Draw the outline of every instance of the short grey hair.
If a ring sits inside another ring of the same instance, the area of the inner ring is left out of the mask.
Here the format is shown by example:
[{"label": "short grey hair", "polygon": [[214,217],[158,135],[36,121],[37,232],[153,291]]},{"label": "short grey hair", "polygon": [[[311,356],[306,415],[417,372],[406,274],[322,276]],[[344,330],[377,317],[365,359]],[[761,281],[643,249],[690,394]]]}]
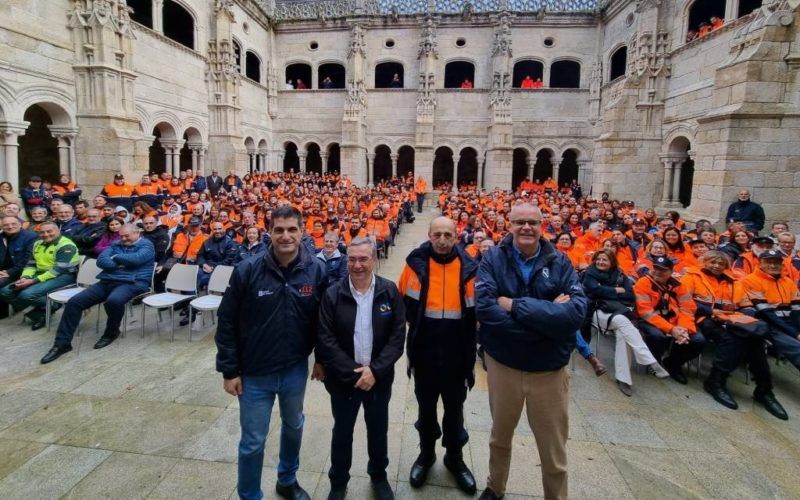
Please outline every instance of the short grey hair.
[{"label": "short grey hair", "polygon": [[142,229],[138,224],[126,223],[120,229],[120,230],[125,229],[129,229],[132,233],[137,234],[141,233]]},{"label": "short grey hair", "polygon": [[589,225],[589,229],[591,230],[595,230],[599,229],[602,230],[603,228],[603,223],[599,222],[594,222]]},{"label": "short grey hair", "polygon": [[377,248],[376,244],[374,240],[368,237],[356,237],[352,239],[352,240],[348,248],[351,248],[356,246],[369,245],[371,246],[372,250],[371,254],[373,259],[377,258]]}]

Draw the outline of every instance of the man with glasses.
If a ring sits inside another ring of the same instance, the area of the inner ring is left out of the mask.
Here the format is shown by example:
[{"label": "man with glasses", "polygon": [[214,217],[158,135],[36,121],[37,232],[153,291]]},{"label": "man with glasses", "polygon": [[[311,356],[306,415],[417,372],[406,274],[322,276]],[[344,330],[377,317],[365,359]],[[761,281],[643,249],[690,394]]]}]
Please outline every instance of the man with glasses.
[{"label": "man with glasses", "polygon": [[[416,428],[419,434],[421,451],[410,472],[410,484],[417,489],[425,483],[429,471],[436,459],[436,441],[441,437],[445,449],[444,464],[454,476],[460,489],[470,495],[476,491],[475,478],[463,460],[462,449],[470,438],[464,426],[463,405],[469,388],[474,385],[474,367],[476,356],[476,323],[474,311],[474,280],[478,265],[456,243],[456,225],[448,217],[437,217],[431,222],[428,234],[429,240],[409,254],[399,281],[399,289],[404,298],[409,329],[406,350],[409,361],[408,375],[414,374],[415,393],[419,408]],[[441,397],[444,409],[441,429],[437,414],[437,404]]]},{"label": "man with glasses", "polygon": [[511,234],[482,258],[475,287],[477,302],[477,318],[480,323],[480,342],[484,349],[492,422],[488,484],[480,498],[486,500],[502,498],[505,493],[510,466],[513,435],[524,407],[537,444],[545,498],[566,500],[567,496],[567,461],[566,444],[568,432],[569,373],[566,365],[575,346],[576,331],[580,329],[587,311],[587,301],[576,273],[568,257],[557,250],[542,234],[542,212],[536,207],[526,202],[513,207],[510,213]]},{"label": "man with glasses", "polygon": [[[0,227],[2,231],[0,235],[0,288],[19,279],[24,268],[30,259],[34,242],[38,239],[34,231],[22,229],[22,224],[18,217],[10,216],[4,216],[0,221]],[[8,305],[0,300],[0,318],[8,317]]]},{"label": "man with glasses", "polygon": [[740,221],[744,222],[745,226],[747,230],[756,234],[763,229],[765,219],[765,215],[762,206],[752,201],[750,193],[747,189],[741,189],[738,194],[738,200],[730,205],[727,211],[726,220],[728,223]]}]

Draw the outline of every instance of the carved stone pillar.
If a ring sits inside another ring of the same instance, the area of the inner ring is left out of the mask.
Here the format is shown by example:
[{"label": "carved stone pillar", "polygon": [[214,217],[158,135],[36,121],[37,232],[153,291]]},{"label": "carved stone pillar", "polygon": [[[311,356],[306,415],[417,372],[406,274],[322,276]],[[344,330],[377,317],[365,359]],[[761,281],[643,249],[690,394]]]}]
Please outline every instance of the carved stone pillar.
[{"label": "carved stone pillar", "polygon": [[671,191],[673,170],[672,167],[672,158],[662,158],[662,162],[664,170],[663,186],[662,190],[661,205],[665,206],[669,204],[671,200]]},{"label": "carved stone pillar", "polygon": [[205,176],[205,160],[207,148],[203,146],[199,148],[198,155],[198,168],[195,174]]},{"label": "carved stone pillar", "polygon": [[18,194],[21,190],[19,179],[18,148],[18,137],[24,134],[28,124],[21,122],[18,126],[7,126],[4,128],[0,128],[0,132],[4,137],[4,164],[5,170],[3,179],[9,182]]},{"label": "carved stone pillar", "polygon": [[560,186],[559,180],[560,168],[560,163],[559,163],[555,160],[551,160],[553,166],[552,167],[552,179]]},{"label": "carved stone pillar", "polygon": [[399,154],[395,153],[391,153],[390,156],[392,164],[392,175],[397,176],[398,174],[398,170],[397,172]]},{"label": "carved stone pillar", "polygon": [[673,204],[680,203],[680,189],[682,173],[682,167],[685,160],[678,160],[672,162],[673,175],[672,188],[672,195],[670,200]]},{"label": "carved stone pillar", "polygon": [[260,172],[264,172],[268,170],[267,167],[268,154],[267,150],[260,150],[259,153],[260,160],[259,163],[258,171]]},{"label": "carved stone pillar", "polygon": [[252,174],[256,167],[255,168],[256,155],[254,152],[250,151],[248,153],[248,171]]},{"label": "carved stone pillar", "polygon": [[367,175],[366,177],[368,185],[371,182],[373,182],[372,175],[372,165],[374,164],[375,154],[376,153],[367,153],[366,158],[367,156]]},{"label": "carved stone pillar", "polygon": [[593,173],[592,172],[592,166],[591,161],[587,159],[578,160],[579,170],[579,182],[584,193],[587,194],[591,191]]},{"label": "carved stone pillar", "polygon": [[192,158],[192,171],[196,173],[198,170],[199,161],[198,163],[199,156],[199,151],[200,147],[196,146],[191,146],[193,147],[190,147]]},{"label": "carved stone pillar", "polygon": [[329,153],[325,152],[320,152],[320,154],[322,165],[322,169],[323,173],[328,173],[328,165]]},{"label": "carved stone pillar", "polygon": [[305,172],[306,170],[306,165],[307,153],[305,152],[298,152],[299,164],[300,172]]},{"label": "carved stone pillar", "polygon": [[174,174],[173,165],[173,156],[171,153],[171,148],[165,148],[165,172],[172,174]]},{"label": "carved stone pillar", "polygon": [[155,32],[163,33],[163,0],[152,0],[152,14],[153,28]]}]

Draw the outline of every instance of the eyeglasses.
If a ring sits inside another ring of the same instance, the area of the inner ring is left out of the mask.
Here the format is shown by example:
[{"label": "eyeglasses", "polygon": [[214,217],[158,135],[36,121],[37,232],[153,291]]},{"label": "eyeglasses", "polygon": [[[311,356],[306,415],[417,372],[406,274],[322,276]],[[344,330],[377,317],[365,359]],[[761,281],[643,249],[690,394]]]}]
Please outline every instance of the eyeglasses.
[{"label": "eyeglasses", "polygon": [[511,224],[521,228],[526,226],[527,224],[531,227],[537,227],[542,222],[539,220],[513,220],[512,219]]}]

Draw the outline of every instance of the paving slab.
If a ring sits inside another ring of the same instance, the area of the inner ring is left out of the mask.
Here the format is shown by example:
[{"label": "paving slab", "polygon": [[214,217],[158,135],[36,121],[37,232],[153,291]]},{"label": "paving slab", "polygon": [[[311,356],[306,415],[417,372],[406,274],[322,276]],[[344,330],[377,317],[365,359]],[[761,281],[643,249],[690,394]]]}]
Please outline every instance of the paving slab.
[{"label": "paving slab", "polygon": [[194,498],[227,500],[235,490],[237,473],[235,464],[180,459],[152,491],[148,497],[152,500]]},{"label": "paving slab", "polygon": [[177,459],[173,458],[149,455],[114,452],[110,457],[88,474],[65,495],[64,499],[76,500],[92,498],[125,499],[145,499],[167,475],[177,463]]}]

